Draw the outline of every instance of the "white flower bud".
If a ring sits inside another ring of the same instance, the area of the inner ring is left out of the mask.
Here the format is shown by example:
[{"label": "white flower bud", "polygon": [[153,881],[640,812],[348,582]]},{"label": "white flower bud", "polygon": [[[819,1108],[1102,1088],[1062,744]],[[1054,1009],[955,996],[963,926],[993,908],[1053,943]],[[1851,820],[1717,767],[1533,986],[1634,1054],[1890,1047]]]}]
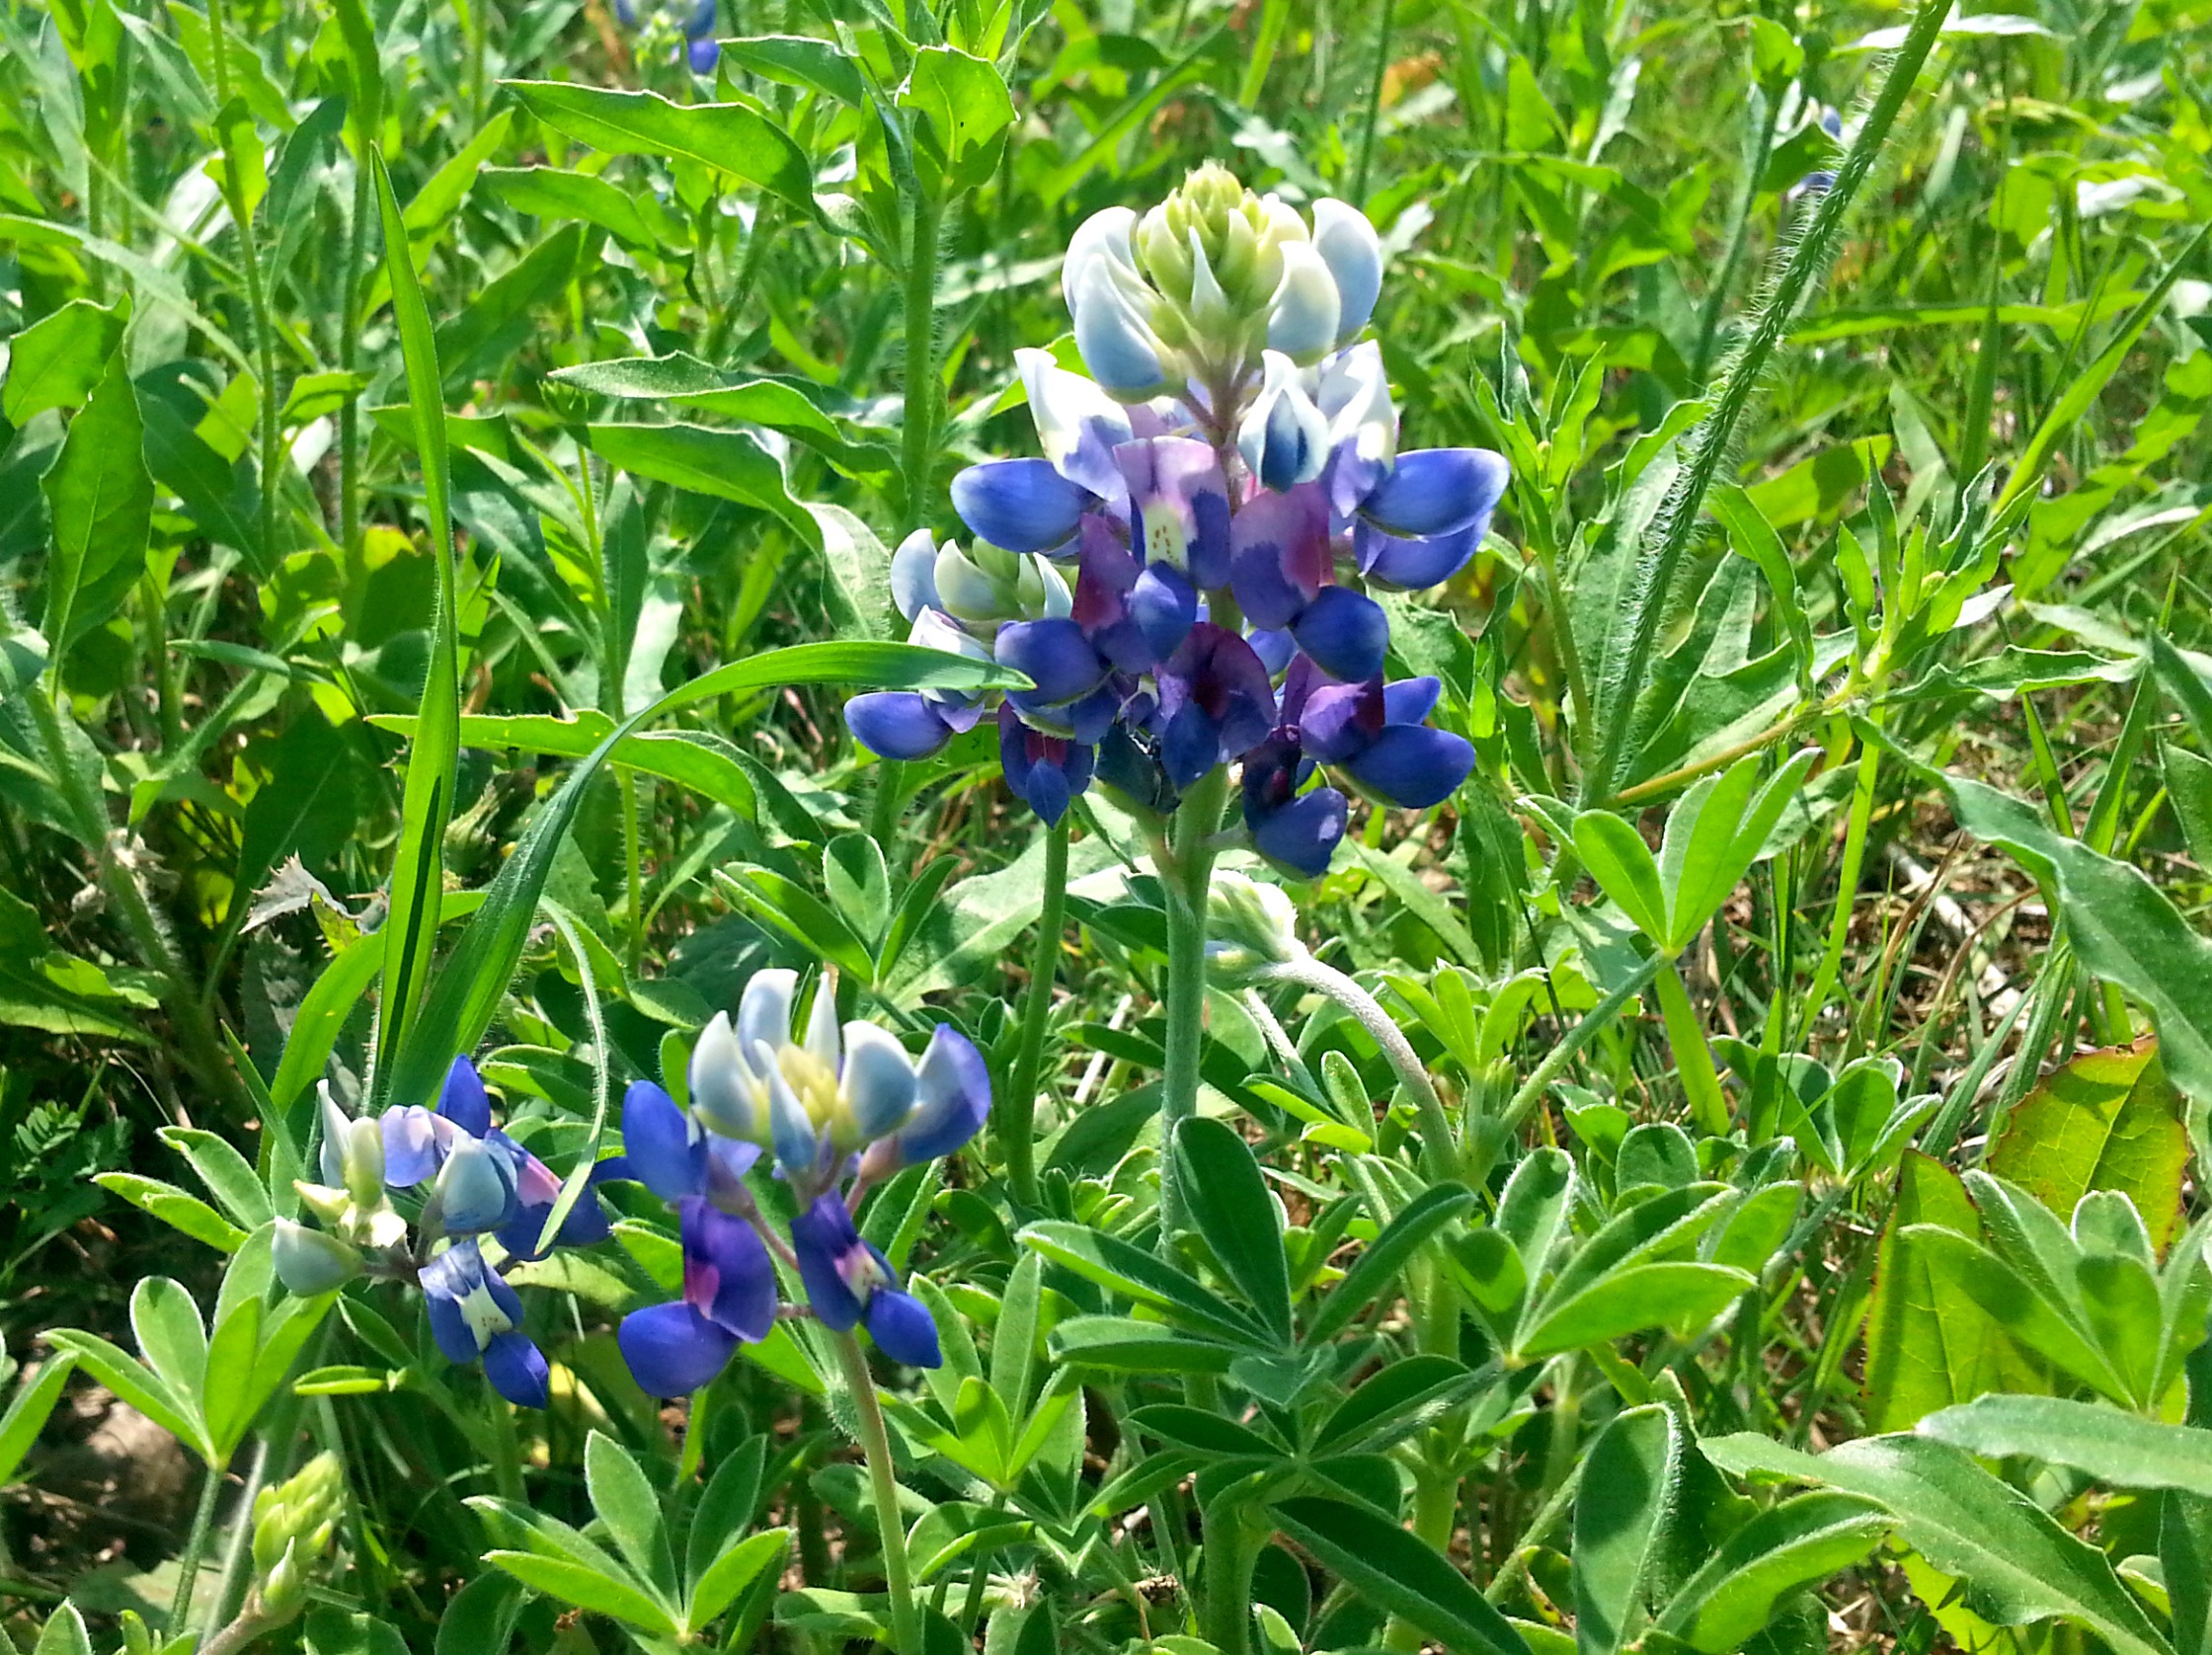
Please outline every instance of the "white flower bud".
[{"label": "white flower bud", "polygon": [[1342,344],[1357,335],[1370,319],[1381,289],[1383,263],[1381,239],[1366,215],[1343,201],[1324,197],[1313,203],[1313,247],[1331,274],[1338,295],[1340,310],[1335,343]]},{"label": "white flower bud", "polygon": [[1335,282],[1328,267],[1309,244],[1293,242],[1283,246],[1284,274],[1269,312],[1266,344],[1303,364],[1315,363],[1333,348],[1339,335],[1340,303]]}]

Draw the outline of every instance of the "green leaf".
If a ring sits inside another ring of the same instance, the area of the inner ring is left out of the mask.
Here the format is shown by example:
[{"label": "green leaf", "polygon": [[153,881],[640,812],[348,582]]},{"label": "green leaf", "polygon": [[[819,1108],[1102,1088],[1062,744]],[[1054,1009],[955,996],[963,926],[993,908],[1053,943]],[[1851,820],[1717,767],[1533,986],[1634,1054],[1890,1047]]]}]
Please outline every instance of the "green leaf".
[{"label": "green leaf", "polygon": [[52,1612],[41,1632],[32,1655],[92,1655],[89,1635],[80,1614],[74,1604],[64,1601]]},{"label": "green leaf", "polygon": [[175,1394],[161,1378],[104,1338],[74,1329],[59,1329],[44,1334],[45,1342],[80,1365],[90,1376],[212,1465],[216,1457],[197,1417],[197,1409]]},{"label": "green leaf", "polygon": [[1073,1317],[1057,1325],[1050,1340],[1056,1356],[1066,1365],[1125,1373],[1183,1373],[1225,1374],[1244,1351],[1238,1347],[1185,1336],[1125,1317],[1099,1315]]},{"label": "green leaf", "polygon": [[2019,1455],[2078,1469],[2114,1488],[2174,1489],[2212,1498],[2212,1431],[2190,1426],[2167,1424],[2093,1403],[2049,1396],[1986,1395],[1972,1402],[1940,1410],[1922,1420],[1916,1429],[1921,1434],[1993,1459]]},{"label": "green leaf", "polygon": [[516,168],[485,167],[477,175],[477,184],[514,209],[543,218],[582,220],[601,227],[628,248],[648,252],[684,243],[684,231],[650,195],[632,195],[599,177],[546,166]]},{"label": "green leaf", "polygon": [[633,1458],[612,1439],[594,1430],[588,1440],[585,1458],[588,1485],[594,1511],[627,1562],[664,1605],[672,1601],[677,1589],[673,1558],[655,1490]]},{"label": "green leaf", "polygon": [[1604,1343],[1652,1326],[1691,1327],[1708,1320],[1757,1285],[1757,1278],[1745,1271],[1717,1264],[1679,1261],[1643,1264],[1616,1271],[1572,1298],[1550,1303],[1533,1330],[1518,1342],[1518,1355],[1533,1359]]},{"label": "green leaf", "polygon": [[438,1622],[434,1655],[485,1655],[486,1651],[504,1652],[511,1648],[514,1629],[529,1599],[513,1577],[497,1572],[484,1572],[468,1582],[447,1603]]},{"label": "green leaf", "polygon": [[793,1530],[778,1527],[750,1536],[727,1546],[694,1584],[685,1622],[693,1630],[702,1629],[767,1567],[781,1560],[790,1545]]},{"label": "green leaf", "polygon": [[19,1387],[4,1414],[0,1414],[0,1487],[8,1484],[35,1443],[52,1411],[75,1365],[75,1357],[63,1353],[41,1364],[34,1377]]},{"label": "green leaf", "polygon": [[2084,1195],[2094,1189],[2125,1193],[2147,1224],[2154,1246],[2163,1252],[2181,1221],[2182,1187],[2190,1149],[2180,1100],[2167,1079],[2153,1039],[2130,1048],[2082,1054],[2053,1069],[2014,1107],[1985,1159],[1988,1170],[2025,1188],[2057,1216],[2071,1216]]},{"label": "green leaf", "polygon": [[608,153],[692,160],[764,189],[812,217],[815,211],[811,172],[805,152],[777,126],[750,107],[734,103],[674,104],[654,92],[610,90],[564,82],[512,81],[505,83],[538,120],[569,137]]},{"label": "green leaf", "polygon": [[309,1655],[410,1655],[405,1641],[391,1621],[367,1613],[348,1613],[339,1609],[319,1608],[309,1613],[304,1621],[305,1643]]},{"label": "green leaf", "polygon": [[183,1127],[163,1127],[157,1135],[188,1161],[231,1219],[248,1232],[270,1222],[276,1216],[263,1183],[251,1164],[225,1140],[207,1131]]},{"label": "green leaf", "polygon": [[1316,1346],[1335,1338],[1352,1320],[1381,1300],[1384,1291],[1425,1243],[1473,1205],[1473,1193],[1456,1182],[1435,1185],[1407,1205],[1370,1243],[1309,1321],[1304,1336],[1304,1343]]},{"label": "green leaf", "polygon": [[202,1392],[207,1433],[226,1459],[243,1436],[262,1398],[254,1394],[253,1375],[261,1345],[263,1301],[259,1297],[248,1297],[220,1316],[207,1346]]},{"label": "green leaf", "polygon": [[164,1276],[143,1278],[131,1294],[129,1317],[143,1360],[181,1402],[196,1412],[201,1411],[206,1378],[207,1337],[199,1312],[188,1292],[177,1282]]},{"label": "green leaf", "polygon": [[1801,687],[1809,691],[1813,679],[1814,642],[1810,623],[1800,598],[1794,568],[1778,536],[1744,488],[1732,483],[1717,483],[1707,495],[1706,508],[1725,527],[1731,548],[1754,564],[1767,582],[1772,599],[1770,612],[1784,630]]},{"label": "green leaf", "polygon": [[379,934],[384,940],[375,1072],[387,1097],[397,1055],[404,1049],[430,976],[443,885],[443,840],[452,812],[459,716],[458,641],[448,455],[436,345],[398,204],[380,151],[372,151],[371,161],[384,237],[384,262],[399,335],[431,530],[435,589],[431,639],[415,737],[409,753],[399,832],[388,889],[389,909]]},{"label": "green leaf", "polygon": [[1528,1655],[1527,1645],[1518,1633],[1451,1562],[1393,1521],[1359,1505],[1303,1495],[1277,1503],[1270,1514],[1284,1532],[1370,1603],[1398,1616],[1454,1651],[1506,1655]]},{"label": "green leaf", "polygon": [[724,56],[765,79],[804,90],[818,91],[858,109],[867,106],[867,90],[858,64],[830,41],[808,37],[774,35],[721,39],[720,44]]},{"label": "green leaf", "polygon": [[1059,1221],[1048,1221],[1024,1226],[1015,1239],[1048,1259],[1131,1300],[1177,1319],[1193,1330],[1254,1348],[1264,1348],[1263,1335],[1250,1319],[1192,1277],[1148,1251],[1083,1224]]},{"label": "green leaf", "polygon": [[1861,1560],[1892,1526],[1887,1510],[1871,1498],[1842,1493],[1816,1491],[1787,1500],[1760,1514],[1730,1536],[1658,1616],[1658,1628],[1710,1655],[1723,1655],[1743,1647],[1772,1621],[1778,1607],[1789,1597]]},{"label": "green leaf", "polygon": [[108,618],[144,573],[155,488],[143,456],[143,422],[122,352],[111,355],[85,406],[71,421],[59,455],[39,485],[46,498],[52,543],[45,571],[45,603],[40,627],[49,648],[48,671],[58,679],[62,661],[73,644]]},{"label": "green leaf", "polygon": [[1667,913],[1664,945],[1671,951],[1683,950],[1728,900],[1756,860],[1767,839],[1821,752],[1815,748],[1797,751],[1761,786],[1758,777],[1763,760],[1756,755],[1741,760],[1720,776],[1699,782],[1676,804],[1668,819],[1660,858],[1660,874]]},{"label": "green leaf", "polygon": [[941,181],[940,188],[949,194],[973,189],[988,180],[995,169],[1006,129],[1017,116],[1005,82],[991,63],[951,46],[930,44],[915,53],[907,86],[898,94],[900,106],[920,112],[925,123],[916,133],[917,148]]},{"label": "green leaf", "polygon": [[1312,1440],[1315,1454],[1376,1453],[1437,1422],[1483,1384],[1489,1377],[1446,1356],[1420,1354],[1391,1361],[1360,1385],[1335,1409]]},{"label": "green leaf", "polygon": [[2059,1617],[2091,1629],[2120,1655],[2172,1655],[2168,1645],[2102,1553],[2064,1529],[2028,1497],[1988,1472],[1964,1452],[1927,1438],[1892,1435],[1861,1439],[1815,1458],[1748,1433],[1702,1443],[1706,1457],[1729,1473],[1820,1483],[1878,1501],[1895,1514],[1897,1536],[1936,1569],[1963,1582],[1965,1608],[1997,1625],[2021,1625]]},{"label": "green leaf", "polygon": [[592,776],[621,741],[658,717],[723,694],[799,683],[842,683],[872,687],[976,689],[1026,686],[1029,680],[990,664],[908,645],[872,642],[824,642],[798,645],[734,662],[689,680],[620,725],[572,769],[560,788],[538,812],[493,883],[426,1000],[416,1035],[401,1054],[390,1083],[390,1096],[433,1096],[453,1057],[481,1039],[512,980],[557,852]]},{"label": "green leaf", "polygon": [[1657,864],[1648,846],[1632,825],[1607,811],[1584,812],[1575,819],[1573,829],[1575,847],[1599,887],[1654,944],[1664,948],[1669,931],[1666,900]]},{"label": "green leaf", "polygon": [[672,1617],[651,1598],[626,1581],[571,1559],[532,1552],[494,1549],[485,1553],[484,1560],[514,1576],[527,1587],[584,1610],[604,1615],[663,1636],[672,1636],[678,1629]]},{"label": "green leaf", "polygon": [[1249,1146],[1228,1125],[1207,1117],[1192,1117],[1177,1124],[1174,1145],[1179,1183],[1199,1231],[1220,1264],[1278,1341],[1288,1345],[1293,1335],[1289,1275],[1278,1212]]},{"label": "green leaf", "polygon": [[1647,1405],[1618,1414],[1593,1441],[1584,1459],[1575,1505],[1573,1550],[1576,1639],[1582,1655],[1615,1655],[1635,1632],[1647,1584],[1664,1543],[1665,1524],[1680,1498],[1686,1449],[1676,1417],[1665,1406]]},{"label": "green leaf", "polygon": [[665,355],[611,359],[555,369],[548,378],[591,395],[633,401],[664,401],[774,430],[819,451],[839,470],[858,477],[884,477],[896,468],[896,457],[886,445],[849,439],[834,419],[792,383],[717,368],[689,354],[678,352]]},{"label": "green leaf", "polygon": [[587,427],[589,444],[608,462],[636,476],[765,511],[783,522],[808,546],[819,550],[823,535],[813,515],[791,496],[781,462],[750,432],[688,425],[597,424]]},{"label": "green leaf", "polygon": [[0,888],[0,1023],[42,1030],[48,1033],[139,1041],[151,1039],[142,1012],[159,1002],[140,985],[144,975],[118,970],[110,973],[86,960],[53,948],[38,911],[12,893]]},{"label": "green leaf", "polygon": [[127,303],[105,308],[88,299],[71,299],[12,338],[4,391],[0,389],[0,416],[19,429],[46,409],[78,410],[98,385],[122,337],[128,314]]},{"label": "green leaf", "polygon": [[992,1332],[988,1382],[1012,1418],[1024,1418],[1030,1411],[1037,1380],[1040,1308],[1044,1255],[1035,1248],[1022,1254],[1009,1277],[1000,1303],[999,1315]]},{"label": "green leaf", "polygon": [[765,1436],[752,1436],[715,1470],[692,1516],[685,1545],[685,1573],[694,1623],[710,1613],[699,1610],[700,1584],[719,1558],[735,1544],[754,1517],[768,1445]]},{"label": "green leaf", "polygon": [[1163,1443],[1212,1456],[1274,1458],[1284,1455],[1281,1446],[1218,1412],[1180,1404],[1154,1404],[1133,1410],[1126,1423]]},{"label": "green leaf", "polygon": [[2170,1490],[2162,1501],[2160,1556],[2170,1597],[2171,1620],[2177,1655],[2212,1655],[2212,1500]]}]

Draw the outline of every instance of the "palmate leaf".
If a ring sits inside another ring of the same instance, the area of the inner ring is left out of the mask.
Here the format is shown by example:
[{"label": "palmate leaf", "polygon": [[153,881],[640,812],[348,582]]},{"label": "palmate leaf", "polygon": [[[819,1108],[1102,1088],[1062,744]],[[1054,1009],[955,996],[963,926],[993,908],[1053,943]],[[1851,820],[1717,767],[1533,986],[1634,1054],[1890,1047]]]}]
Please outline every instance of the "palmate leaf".
[{"label": "palmate leaf", "polygon": [[2212,1499],[2212,1430],[2150,1420],[2106,1406],[2067,1398],[1998,1394],[1936,1412],[1920,1421],[1918,1433],[1991,1458],[2023,1456],[2079,1469],[2114,1488],[2174,1489]]},{"label": "palmate leaf", "polygon": [[1300,1496],[1276,1503],[1269,1514],[1282,1530],[1371,1603],[1399,1616],[1450,1649],[1481,1655],[1529,1655],[1527,1642],[1453,1563],[1396,1523],[1364,1506],[1313,1496]]}]

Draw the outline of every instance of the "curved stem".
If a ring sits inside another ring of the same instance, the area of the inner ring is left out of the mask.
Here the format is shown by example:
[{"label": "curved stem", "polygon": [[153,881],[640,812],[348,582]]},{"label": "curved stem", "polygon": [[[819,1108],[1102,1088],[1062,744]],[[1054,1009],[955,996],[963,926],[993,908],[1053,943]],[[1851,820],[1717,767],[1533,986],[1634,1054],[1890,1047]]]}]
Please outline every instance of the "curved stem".
[{"label": "curved stem", "polygon": [[1018,1207],[1035,1209],[1039,1199],[1035,1162],[1034,1120],[1045,1041],[1064,931],[1070,819],[1066,814],[1047,830],[1043,899],[1029,984],[1024,998],[1020,1042],[996,1131],[1013,1197]]},{"label": "curved stem", "polygon": [[1632,633],[1601,690],[1601,728],[1593,764],[1585,774],[1581,802],[1586,808],[1610,801],[1630,749],[1637,701],[1668,609],[1676,573],[1698,530],[1705,497],[1731,447],[1734,432],[1766,368],[1818,274],[1827,266],[1850,208],[1874,164],[1948,13],[1948,0],[1921,0],[1915,19],[1856,138],[1785,269],[1743,351],[1731,366],[1712,413],[1697,428],[1695,448],[1670,496],[1656,551],[1641,564],[1631,601]]},{"label": "curved stem", "polygon": [[862,1448],[870,1477],[893,1623],[893,1645],[898,1655],[921,1655],[920,1617],[913,1596],[897,1481],[887,1430],[865,1357],[852,1333],[844,1332],[831,1335],[858,1417]]},{"label": "curved stem", "polygon": [[185,1630],[192,1602],[194,1588],[210,1536],[214,1508],[223,1477],[221,1467],[208,1465],[185,1549],[179,1560],[178,1581],[173,1599],[168,1631],[172,1636]]},{"label": "curved stem", "polygon": [[1836,898],[1824,953],[1810,993],[1800,1003],[1804,1007],[1805,1027],[1799,1033],[1809,1033],[1838,982],[1860,877],[1874,800],[1880,749],[1870,743],[1862,746],[1848,824]]},{"label": "curved stem", "polygon": [[1420,1117],[1430,1172],[1439,1179],[1458,1175],[1458,1149],[1445,1107],[1426,1068],[1401,1030],[1377,999],[1348,975],[1308,956],[1271,965],[1258,974],[1260,981],[1294,984],[1326,996],[1356,1020],[1376,1040],[1416,1104]]}]

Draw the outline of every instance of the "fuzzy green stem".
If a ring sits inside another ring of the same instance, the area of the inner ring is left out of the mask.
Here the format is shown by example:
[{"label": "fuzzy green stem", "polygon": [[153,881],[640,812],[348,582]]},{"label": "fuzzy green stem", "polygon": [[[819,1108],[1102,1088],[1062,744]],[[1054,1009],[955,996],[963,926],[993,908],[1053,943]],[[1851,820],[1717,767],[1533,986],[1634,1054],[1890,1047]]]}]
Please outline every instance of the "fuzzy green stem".
[{"label": "fuzzy green stem", "polygon": [[1658,546],[1641,564],[1631,601],[1632,633],[1601,692],[1601,729],[1593,764],[1585,774],[1581,802],[1587,809],[1611,800],[1630,749],[1637,703],[1673,596],[1676,575],[1698,529],[1703,502],[1732,445],[1735,429],[1814,280],[1829,262],[1850,209],[1871,170],[1949,11],[1949,0],[1924,0],[1831,190],[1822,198],[1808,230],[1789,260],[1745,348],[1730,368],[1712,413],[1697,428],[1695,448],[1668,500]]},{"label": "fuzzy green stem", "polygon": [[[253,1505],[266,1480],[271,1453],[271,1437],[265,1434],[258,1443],[252,1465],[234,1512],[228,1537],[225,1542],[220,1583],[214,1601],[209,1607],[205,1631],[211,1634],[230,1617],[245,1581],[246,1565],[251,1557],[254,1523]],[[292,1408],[297,1408],[297,1398],[292,1398]]]},{"label": "fuzzy green stem", "polygon": [[929,474],[935,451],[935,421],[937,398],[934,309],[941,206],[925,188],[916,188],[913,197],[905,287],[905,364],[902,479],[906,492],[908,529],[925,525],[930,516]]},{"label": "fuzzy green stem", "polygon": [[1043,899],[1030,978],[1024,1000],[1019,1046],[996,1131],[1011,1191],[1018,1209],[1036,1209],[1039,1196],[1035,1165],[1034,1119],[1048,1022],[1062,945],[1065,916],[1070,820],[1066,814],[1047,830]]},{"label": "fuzzy green stem", "polygon": [[525,1494],[520,1462],[519,1447],[513,1407],[494,1387],[486,1375],[484,1381],[491,1446],[491,1460],[495,1486],[501,1498],[521,1504]]},{"label": "fuzzy green stem", "polygon": [[858,1417],[862,1449],[870,1478],[893,1624],[893,1645],[898,1655],[921,1655],[921,1623],[913,1594],[897,1479],[887,1431],[866,1359],[852,1333],[831,1335]]},{"label": "fuzzy green stem", "polygon": [[1200,1616],[1200,1635],[1224,1655],[1245,1655],[1252,1616],[1252,1579],[1259,1552],[1267,1537],[1265,1531],[1251,1520],[1239,1503],[1224,1500],[1204,1512],[1203,1590]]},{"label": "fuzzy green stem", "polygon": [[1411,1094],[1419,1114],[1430,1175],[1441,1180],[1459,1175],[1459,1153],[1447,1111],[1427,1069],[1401,1030],[1377,999],[1349,976],[1309,956],[1274,963],[1258,973],[1260,981],[1292,984],[1320,994],[1334,1002],[1365,1029],[1386,1056],[1404,1088]]},{"label": "fuzzy green stem", "polygon": [[628,936],[627,964],[633,977],[637,975],[641,964],[645,938],[645,917],[638,789],[635,770],[624,767],[617,772],[623,828]]},{"label": "fuzzy green stem", "polygon": [[180,1557],[178,1579],[172,1603],[169,1630],[172,1635],[182,1632],[186,1626],[197,1577],[210,1537],[214,1507],[221,1488],[223,1470],[210,1464],[206,1470],[196,1512],[184,1551]]},{"label": "fuzzy green stem", "polygon": [[1698,1129],[1708,1137],[1726,1137],[1729,1127],[1727,1104],[1706,1038],[1682,984],[1672,956],[1654,977],[1659,1004],[1684,1089]]},{"label": "fuzzy green stem", "polygon": [[1215,851],[1210,839],[1220,822],[1226,796],[1226,767],[1217,765],[1184,796],[1174,822],[1176,843],[1162,866],[1160,846],[1154,848],[1155,869],[1166,891],[1168,958],[1165,1003],[1166,1025],[1162,1078],[1161,1249],[1170,1251],[1187,1216],[1176,1178],[1171,1144],[1178,1124],[1196,1114],[1205,1013],[1207,902]]}]

